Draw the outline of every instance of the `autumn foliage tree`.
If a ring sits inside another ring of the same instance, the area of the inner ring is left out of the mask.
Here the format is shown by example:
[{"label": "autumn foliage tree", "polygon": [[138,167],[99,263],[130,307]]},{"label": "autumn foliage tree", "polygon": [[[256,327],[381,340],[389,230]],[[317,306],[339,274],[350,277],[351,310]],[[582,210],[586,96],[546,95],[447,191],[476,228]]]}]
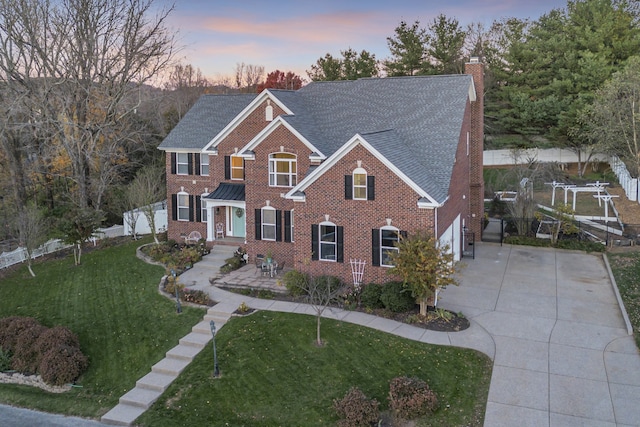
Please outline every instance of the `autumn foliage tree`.
[{"label": "autumn foliage tree", "polygon": [[259,93],[266,89],[270,88],[277,89],[296,90],[301,88],[303,84],[302,78],[290,71],[287,72],[276,70],[268,74],[265,81],[257,85],[257,93]]},{"label": "autumn foliage tree", "polygon": [[420,315],[426,315],[429,301],[435,298],[438,291],[449,285],[458,285],[457,281],[453,276],[457,268],[451,251],[448,245],[441,245],[437,239],[421,231],[412,236],[399,241],[398,246],[399,251],[391,257],[394,266],[389,273],[400,277],[405,287],[420,304]]}]

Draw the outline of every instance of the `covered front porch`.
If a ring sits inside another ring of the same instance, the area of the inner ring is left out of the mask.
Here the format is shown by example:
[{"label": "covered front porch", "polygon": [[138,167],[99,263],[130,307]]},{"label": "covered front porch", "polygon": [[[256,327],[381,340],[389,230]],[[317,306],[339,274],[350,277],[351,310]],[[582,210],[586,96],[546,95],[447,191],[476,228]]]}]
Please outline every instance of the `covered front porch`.
[{"label": "covered front porch", "polygon": [[207,224],[207,232],[206,241],[212,241],[231,238],[240,239],[241,243],[246,243],[246,214],[245,191],[244,184],[225,183],[221,183],[215,191],[206,196],[202,196],[202,202],[208,219]]}]

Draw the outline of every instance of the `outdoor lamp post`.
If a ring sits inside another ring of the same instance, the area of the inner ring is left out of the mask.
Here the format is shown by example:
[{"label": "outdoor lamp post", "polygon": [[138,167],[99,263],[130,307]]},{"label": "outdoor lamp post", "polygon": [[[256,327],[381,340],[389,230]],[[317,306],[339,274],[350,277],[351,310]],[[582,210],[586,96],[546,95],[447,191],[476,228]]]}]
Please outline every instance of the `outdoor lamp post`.
[{"label": "outdoor lamp post", "polygon": [[176,310],[179,315],[182,312],[181,305],[179,297],[179,291],[177,282],[176,277],[176,272],[172,268],[171,273],[173,278],[173,282],[175,291],[176,303]]},{"label": "outdoor lamp post", "polygon": [[220,376],[220,374],[217,357],[215,338],[216,329],[214,321],[212,321],[214,320],[210,321],[210,325],[212,333],[212,340],[214,359],[214,368],[213,377],[216,378]]}]

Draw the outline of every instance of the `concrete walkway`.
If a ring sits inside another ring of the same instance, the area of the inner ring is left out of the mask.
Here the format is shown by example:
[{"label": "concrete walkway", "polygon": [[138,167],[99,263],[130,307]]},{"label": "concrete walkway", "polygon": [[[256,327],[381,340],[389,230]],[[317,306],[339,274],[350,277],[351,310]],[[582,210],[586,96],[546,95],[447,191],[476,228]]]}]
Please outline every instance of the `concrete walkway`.
[{"label": "concrete walkway", "polygon": [[[324,316],[373,328],[421,342],[477,349],[495,360],[484,426],[496,427],[503,426],[638,426],[640,420],[640,358],[602,257],[577,252],[519,246],[501,246],[497,244],[478,244],[475,259],[466,259],[460,287],[450,287],[441,294],[441,306],[465,314],[471,321],[471,327],[464,331],[452,333],[435,332],[363,313],[336,309],[327,310]],[[183,348],[197,334],[201,350],[211,339],[208,318],[214,318],[219,329],[242,302],[256,309],[308,314],[315,314],[308,305],[274,300],[256,299],[225,291],[213,285],[212,281],[234,283],[264,280],[249,266],[225,276],[218,276],[220,262],[214,253],[179,277],[188,287],[205,290],[219,303],[210,310],[205,318],[178,346],[167,353],[167,359],[154,366],[151,373],[121,399],[120,404],[101,419],[108,424],[129,425],[155,401],[173,379],[163,377],[161,383],[152,387],[150,376],[169,375],[174,379],[199,350],[194,347],[190,355],[182,355]],[[180,367],[170,371],[159,365],[172,363],[174,358],[181,358]],[[277,286],[274,278],[270,286]]]}]

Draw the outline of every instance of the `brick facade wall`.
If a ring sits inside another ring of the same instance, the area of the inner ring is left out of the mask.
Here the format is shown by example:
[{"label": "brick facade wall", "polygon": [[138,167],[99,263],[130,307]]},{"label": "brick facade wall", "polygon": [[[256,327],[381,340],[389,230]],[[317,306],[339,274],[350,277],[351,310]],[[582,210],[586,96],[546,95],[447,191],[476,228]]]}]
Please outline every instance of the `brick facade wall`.
[{"label": "brick facade wall", "polygon": [[[388,281],[392,278],[387,274],[388,268],[372,266],[372,229],[387,226],[387,218],[391,219],[391,225],[411,234],[417,230],[429,230],[433,233],[434,225],[433,210],[417,208],[418,195],[412,189],[362,146],[358,145],[343,157],[305,191],[307,201],[295,203],[296,230],[295,235],[295,268],[317,275],[330,275],[339,277],[348,283],[352,282],[350,258],[366,260],[363,283]],[[325,221],[325,215],[329,215],[329,221],[344,228],[344,263],[317,260],[311,262],[311,225]],[[351,175],[354,169],[358,167],[358,159],[369,176],[375,176],[375,200],[345,200],[344,175]]]}]

